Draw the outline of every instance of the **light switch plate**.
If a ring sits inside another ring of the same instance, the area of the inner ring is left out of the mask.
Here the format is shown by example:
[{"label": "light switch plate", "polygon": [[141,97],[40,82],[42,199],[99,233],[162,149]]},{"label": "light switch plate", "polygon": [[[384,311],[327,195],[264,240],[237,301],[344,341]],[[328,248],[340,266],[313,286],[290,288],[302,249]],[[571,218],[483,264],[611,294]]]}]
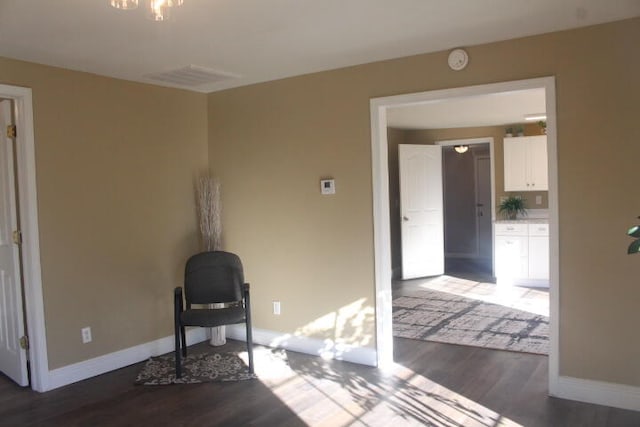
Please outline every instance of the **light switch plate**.
[{"label": "light switch plate", "polygon": [[334,194],[335,194],[335,180],[333,179],[321,179],[320,182],[321,190],[321,194],[325,195]]}]

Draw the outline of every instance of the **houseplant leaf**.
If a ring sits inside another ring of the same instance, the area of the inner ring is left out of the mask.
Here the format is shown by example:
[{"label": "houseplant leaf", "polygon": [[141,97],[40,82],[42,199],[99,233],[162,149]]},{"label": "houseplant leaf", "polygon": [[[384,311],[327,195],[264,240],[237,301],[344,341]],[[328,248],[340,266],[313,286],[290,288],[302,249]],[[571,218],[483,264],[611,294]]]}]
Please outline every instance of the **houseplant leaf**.
[{"label": "houseplant leaf", "polygon": [[640,238],[640,225],[637,225],[632,227],[627,231],[627,233],[630,237]]},{"label": "houseplant leaf", "polygon": [[629,245],[627,254],[632,254],[640,252],[640,239],[636,239]]}]

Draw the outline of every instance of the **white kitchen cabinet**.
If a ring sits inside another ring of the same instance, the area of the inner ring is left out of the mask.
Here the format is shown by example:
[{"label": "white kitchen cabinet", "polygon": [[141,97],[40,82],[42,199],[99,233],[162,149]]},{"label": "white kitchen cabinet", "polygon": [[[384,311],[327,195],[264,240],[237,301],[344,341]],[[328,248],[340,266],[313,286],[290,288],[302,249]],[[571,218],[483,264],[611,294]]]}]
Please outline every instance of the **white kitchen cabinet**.
[{"label": "white kitchen cabinet", "polygon": [[538,280],[549,280],[549,228],[548,224],[529,224],[528,249],[529,247],[528,266],[528,278]]},{"label": "white kitchen cabinet", "polygon": [[532,136],[504,138],[504,183],[505,191],[548,191],[548,175],[547,142],[546,135],[540,135],[538,136]]},{"label": "white kitchen cabinet", "polygon": [[548,223],[528,223],[523,221],[508,223],[495,223],[495,274],[498,284],[519,284],[533,286],[547,287],[549,278],[549,244]]},{"label": "white kitchen cabinet", "polygon": [[527,224],[496,224],[494,241],[496,254],[495,263],[496,277],[506,280],[522,277],[526,277],[528,273],[528,233]]}]

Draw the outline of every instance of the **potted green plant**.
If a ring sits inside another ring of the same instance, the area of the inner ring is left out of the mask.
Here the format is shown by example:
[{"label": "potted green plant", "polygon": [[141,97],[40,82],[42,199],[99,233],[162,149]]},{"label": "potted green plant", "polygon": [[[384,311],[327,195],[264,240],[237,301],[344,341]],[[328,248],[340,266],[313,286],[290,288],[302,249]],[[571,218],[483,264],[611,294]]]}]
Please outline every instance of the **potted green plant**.
[{"label": "potted green plant", "polygon": [[522,216],[526,216],[526,210],[525,199],[520,196],[509,196],[502,200],[499,206],[499,211],[506,219],[515,220],[518,214]]},{"label": "potted green plant", "polygon": [[524,136],[524,130],[523,126],[519,125],[515,128],[515,131],[517,136]]},{"label": "potted green plant", "polygon": [[513,128],[511,127],[507,127],[505,130],[505,137],[512,137],[513,135]]},{"label": "potted green plant", "polygon": [[547,125],[546,121],[542,120],[541,120],[537,122],[538,126],[541,128],[541,132],[542,134],[546,134]]}]

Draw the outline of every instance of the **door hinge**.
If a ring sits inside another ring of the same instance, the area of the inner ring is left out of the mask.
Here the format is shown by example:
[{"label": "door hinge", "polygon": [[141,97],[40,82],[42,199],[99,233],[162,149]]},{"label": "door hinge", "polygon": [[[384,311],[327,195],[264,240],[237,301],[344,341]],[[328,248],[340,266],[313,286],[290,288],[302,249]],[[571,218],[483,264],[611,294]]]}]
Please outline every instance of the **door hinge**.
[{"label": "door hinge", "polygon": [[22,234],[20,230],[17,230],[13,231],[13,242],[17,245],[21,245],[22,243]]},{"label": "door hinge", "polygon": [[19,341],[20,345],[21,348],[25,350],[29,350],[29,341],[28,336],[24,335],[26,336],[22,336]]},{"label": "door hinge", "polygon": [[16,138],[17,134],[17,130],[16,125],[7,125],[6,132],[6,136],[9,138]]}]

